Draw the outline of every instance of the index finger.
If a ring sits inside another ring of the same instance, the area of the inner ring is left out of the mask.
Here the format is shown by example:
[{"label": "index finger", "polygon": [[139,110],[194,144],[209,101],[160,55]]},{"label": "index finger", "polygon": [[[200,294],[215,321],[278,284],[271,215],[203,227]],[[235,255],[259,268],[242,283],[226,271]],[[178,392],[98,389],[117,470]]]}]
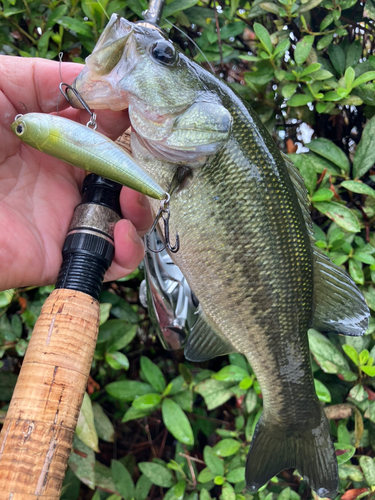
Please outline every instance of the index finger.
[{"label": "index finger", "polygon": [[[2,91],[18,113],[26,112],[23,103],[29,112],[39,112],[48,113],[56,111],[58,99],[60,94],[59,89],[59,85],[61,81],[59,69],[59,62],[35,58],[23,58],[11,56],[4,56],[0,55],[0,91]],[[61,63],[62,79],[70,84],[83,68],[83,65],[75,63]],[[59,108],[64,109],[70,105],[61,96],[59,100]]]}]

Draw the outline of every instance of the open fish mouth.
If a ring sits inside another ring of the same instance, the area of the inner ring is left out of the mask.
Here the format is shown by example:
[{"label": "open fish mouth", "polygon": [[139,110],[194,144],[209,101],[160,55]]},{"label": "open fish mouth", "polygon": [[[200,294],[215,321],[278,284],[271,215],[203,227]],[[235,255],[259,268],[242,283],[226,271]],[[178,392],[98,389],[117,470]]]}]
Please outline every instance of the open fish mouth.
[{"label": "open fish mouth", "polygon": [[[137,29],[136,25],[114,13],[99,39],[91,55],[86,58],[86,64],[83,70],[74,81],[72,86],[89,106],[96,109],[111,109],[116,111],[128,108],[127,90],[122,88],[120,84],[125,75],[129,74],[137,62],[137,53],[135,46],[134,33]],[[67,90],[67,94],[73,106],[82,109],[82,105],[72,91]]]}]

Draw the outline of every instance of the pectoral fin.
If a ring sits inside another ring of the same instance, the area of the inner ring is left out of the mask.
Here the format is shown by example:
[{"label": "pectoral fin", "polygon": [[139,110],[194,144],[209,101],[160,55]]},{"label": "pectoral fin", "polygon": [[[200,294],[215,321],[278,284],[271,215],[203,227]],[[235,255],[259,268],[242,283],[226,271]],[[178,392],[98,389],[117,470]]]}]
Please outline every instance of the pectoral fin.
[{"label": "pectoral fin", "polygon": [[215,357],[235,352],[235,350],[229,341],[216,331],[211,323],[201,308],[197,311],[198,318],[191,330],[188,340],[186,344],[184,353],[186,358],[191,361],[198,362],[203,362]]},{"label": "pectoral fin", "polygon": [[362,294],[348,274],[343,270],[332,263],[317,247],[313,247],[314,261],[314,309],[313,328],[323,332],[333,332],[345,335],[356,336],[363,335],[368,326],[370,312]]}]

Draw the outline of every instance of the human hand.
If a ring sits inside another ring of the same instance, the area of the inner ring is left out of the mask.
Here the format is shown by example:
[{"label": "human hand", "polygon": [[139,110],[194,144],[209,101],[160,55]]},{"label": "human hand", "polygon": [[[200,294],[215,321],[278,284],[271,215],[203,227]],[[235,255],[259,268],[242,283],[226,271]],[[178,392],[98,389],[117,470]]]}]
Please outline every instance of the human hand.
[{"label": "human hand", "polygon": [[[0,290],[22,286],[51,284],[56,281],[62,260],[61,251],[75,206],[80,202],[80,191],[85,172],[23,144],[12,132],[10,126],[17,114],[28,112],[41,112],[48,113],[56,111],[59,93],[58,87],[60,80],[58,63],[41,59],[0,56],[0,218]],[[144,250],[141,238],[153,221],[146,197],[124,187],[120,195],[121,210],[126,220],[119,221],[115,228],[115,252],[114,261],[105,276],[105,280],[115,280],[134,270],[143,258]],[[115,140],[130,124],[127,112],[117,112],[101,110],[97,118],[99,131]],[[81,70],[82,65],[71,63],[61,63],[62,79],[70,84]],[[87,111],[68,108],[59,114],[82,123],[88,122]],[[66,99],[59,98],[59,111],[67,107]]]}]

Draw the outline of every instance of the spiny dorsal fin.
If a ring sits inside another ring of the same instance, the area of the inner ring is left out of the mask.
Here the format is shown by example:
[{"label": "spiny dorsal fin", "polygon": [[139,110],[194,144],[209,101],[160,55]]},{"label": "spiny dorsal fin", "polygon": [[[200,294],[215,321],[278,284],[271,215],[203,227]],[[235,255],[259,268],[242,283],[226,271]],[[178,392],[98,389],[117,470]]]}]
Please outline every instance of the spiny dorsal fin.
[{"label": "spiny dorsal fin", "polygon": [[362,294],[357,287],[349,275],[343,270],[332,263],[327,256],[320,251],[312,242],[314,262],[314,310],[313,327],[321,332],[333,332],[345,335],[358,336],[362,335],[368,327],[370,312]]},{"label": "spiny dorsal fin", "polygon": [[229,341],[219,332],[215,331],[201,308],[197,310],[198,318],[191,330],[184,352],[186,358],[191,361],[196,362],[203,362],[215,357],[235,352],[235,350]]},{"label": "spiny dorsal fin", "polygon": [[301,208],[306,225],[308,231],[311,237],[314,233],[310,213],[308,195],[303,178],[298,170],[288,156],[281,152],[283,158],[287,167],[288,172],[294,186],[299,204]]}]

